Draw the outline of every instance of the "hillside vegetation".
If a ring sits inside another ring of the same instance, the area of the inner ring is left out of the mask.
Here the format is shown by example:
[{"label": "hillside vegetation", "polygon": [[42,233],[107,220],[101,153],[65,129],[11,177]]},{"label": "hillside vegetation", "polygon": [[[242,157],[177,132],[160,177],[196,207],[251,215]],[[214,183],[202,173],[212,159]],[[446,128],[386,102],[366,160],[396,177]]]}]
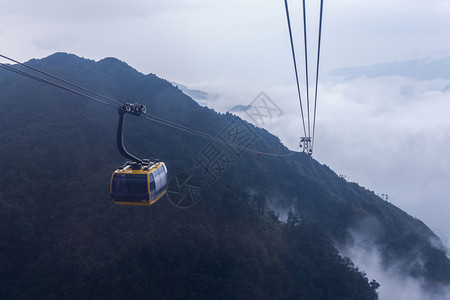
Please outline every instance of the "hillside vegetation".
[{"label": "hillside vegetation", "polygon": [[[423,279],[428,288],[450,285],[450,263],[441,247],[437,236],[421,222],[363,188],[338,177],[334,172],[303,153],[298,153],[285,157],[272,157],[228,147],[144,119],[126,116],[125,142],[129,151],[143,158],[160,158],[169,168],[169,177],[179,173],[194,174],[203,181],[203,195],[200,202],[191,209],[183,210],[173,206],[165,198],[149,208],[114,206],[109,196],[109,180],[114,169],[124,161],[116,149],[115,133],[118,117],[114,109],[4,70],[0,68],[0,102],[4,109],[0,111],[0,277],[0,297],[5,299],[36,298],[56,299],[65,298],[244,299],[376,299],[377,281],[371,281],[346,258],[340,257],[334,245],[352,243],[350,231],[367,219],[379,229],[372,239],[382,250],[385,265],[401,263],[405,273]],[[41,60],[31,60],[29,64],[120,101],[135,101],[146,105],[149,113],[211,135],[226,138],[237,124],[248,130],[249,148],[272,153],[289,154],[276,137],[229,114],[220,114],[200,106],[170,83],[152,74],[143,75],[117,59],[109,58],[97,62],[62,53],[58,53]],[[221,156],[222,169],[204,167],[206,149],[216,149]],[[278,220],[278,210],[291,210],[286,224]]]}]

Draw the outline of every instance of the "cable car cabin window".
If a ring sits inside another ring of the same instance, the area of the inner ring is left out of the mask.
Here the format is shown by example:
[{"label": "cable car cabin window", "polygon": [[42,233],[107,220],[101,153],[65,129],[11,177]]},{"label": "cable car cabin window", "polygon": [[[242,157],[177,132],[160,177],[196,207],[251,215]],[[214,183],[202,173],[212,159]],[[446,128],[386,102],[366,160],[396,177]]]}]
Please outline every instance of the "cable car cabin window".
[{"label": "cable car cabin window", "polygon": [[162,166],[161,171],[161,186],[164,187],[167,185],[167,174],[165,170],[164,170]]},{"label": "cable car cabin window", "polygon": [[127,174],[115,174],[113,179],[112,194],[115,201],[124,202],[139,202],[143,200],[148,200],[149,198],[147,182],[147,175],[143,174],[135,174],[131,175]]},{"label": "cable car cabin window", "polygon": [[158,174],[157,176],[158,180],[157,178],[156,191],[158,195],[159,195],[161,188],[161,171],[159,167],[158,170]]},{"label": "cable car cabin window", "polygon": [[150,189],[151,193],[151,199],[152,201],[156,199],[156,193],[155,182],[153,173],[149,174]]},{"label": "cable car cabin window", "polygon": [[155,179],[156,187],[156,193],[158,197],[165,189],[167,181],[167,178],[166,173],[162,165],[158,169],[158,173],[157,178],[159,179]]},{"label": "cable car cabin window", "polygon": [[154,172],[153,170],[153,173],[152,173],[155,178],[155,185],[158,186],[159,180],[159,172],[157,168]]},{"label": "cable car cabin window", "polygon": [[160,169],[158,169],[160,168],[156,169],[153,173],[155,177],[155,181],[156,191],[158,195],[158,193],[161,185],[160,180]]}]

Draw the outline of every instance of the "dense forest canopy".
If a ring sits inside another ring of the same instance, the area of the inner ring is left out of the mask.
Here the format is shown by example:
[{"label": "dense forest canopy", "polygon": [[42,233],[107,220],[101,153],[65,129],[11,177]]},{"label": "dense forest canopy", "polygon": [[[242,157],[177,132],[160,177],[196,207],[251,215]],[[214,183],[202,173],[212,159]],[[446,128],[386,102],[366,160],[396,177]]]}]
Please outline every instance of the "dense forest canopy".
[{"label": "dense forest canopy", "polygon": [[[302,152],[285,157],[271,157],[231,148],[140,118],[126,117],[125,141],[129,150],[140,157],[163,160],[169,168],[169,178],[180,173],[194,174],[201,180],[203,193],[200,202],[190,209],[179,209],[164,198],[149,208],[114,206],[109,195],[109,180],[114,169],[125,161],[116,150],[115,132],[118,118],[115,110],[64,91],[0,69],[0,104],[7,109],[0,110],[0,244],[0,297],[7,299],[28,298],[80,298],[252,299],[376,299],[378,283],[370,280],[348,259],[340,256],[334,245],[352,243],[349,230],[368,218],[383,228],[374,239],[382,251],[384,264],[402,263],[407,274],[423,279],[428,288],[450,285],[450,263],[435,234],[421,222],[365,189],[338,176],[331,170]],[[30,60],[29,64],[120,101],[136,101],[147,106],[149,113],[214,136],[219,136],[231,126],[245,126],[250,140],[248,147],[272,153],[290,153],[275,136],[230,114],[220,114],[199,105],[170,83],[152,74],[143,75],[117,59],[109,58],[96,62],[61,52],[40,60]],[[212,148],[222,155],[222,169],[206,169],[203,160]],[[290,210],[287,222],[280,222],[277,210]],[[422,264],[410,265],[419,256]]]}]

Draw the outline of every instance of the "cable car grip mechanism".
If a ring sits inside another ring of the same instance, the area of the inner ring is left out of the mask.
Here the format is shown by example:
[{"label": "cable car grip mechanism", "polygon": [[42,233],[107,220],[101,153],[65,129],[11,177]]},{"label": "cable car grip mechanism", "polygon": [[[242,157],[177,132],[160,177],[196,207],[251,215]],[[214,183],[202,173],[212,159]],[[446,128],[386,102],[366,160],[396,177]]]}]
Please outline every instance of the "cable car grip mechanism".
[{"label": "cable car grip mechanism", "polygon": [[141,113],[146,113],[146,108],[144,105],[135,103],[124,103],[118,107],[119,121],[117,132],[117,145],[120,153],[126,158],[131,160],[133,162],[127,162],[126,165],[131,165],[133,169],[141,169],[142,164],[147,165],[149,164],[149,160],[145,159],[141,159],[129,153],[124,146],[123,141],[123,133],[124,115],[127,113],[131,114],[135,116],[140,116]]}]

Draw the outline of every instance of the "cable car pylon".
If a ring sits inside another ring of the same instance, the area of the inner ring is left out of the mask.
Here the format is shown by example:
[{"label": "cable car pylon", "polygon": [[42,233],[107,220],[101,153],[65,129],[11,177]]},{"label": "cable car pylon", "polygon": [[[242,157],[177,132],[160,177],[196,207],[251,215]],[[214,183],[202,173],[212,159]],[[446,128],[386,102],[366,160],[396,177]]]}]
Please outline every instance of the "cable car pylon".
[{"label": "cable car pylon", "polygon": [[301,137],[300,144],[299,142],[299,147],[302,148],[304,153],[306,153],[311,156],[313,152],[312,145],[312,141],[311,137]]},{"label": "cable car pylon", "polygon": [[[310,109],[309,80],[308,57],[307,31],[306,10],[306,0],[303,0],[303,27],[305,68],[306,93],[306,97],[307,127],[305,124],[305,118],[303,108],[297,65],[291,26],[289,10],[288,0],[284,0],[290,42],[296,81],[297,91],[300,107],[300,112],[303,128],[304,136],[300,138],[299,147],[306,153],[312,157],[315,138],[315,131],[317,107],[318,84],[319,76],[319,69],[321,45],[323,8],[323,0],[320,0],[319,27],[318,43],[316,68],[315,85],[314,98],[313,119],[310,118]],[[310,132],[312,127],[312,133]]]}]

